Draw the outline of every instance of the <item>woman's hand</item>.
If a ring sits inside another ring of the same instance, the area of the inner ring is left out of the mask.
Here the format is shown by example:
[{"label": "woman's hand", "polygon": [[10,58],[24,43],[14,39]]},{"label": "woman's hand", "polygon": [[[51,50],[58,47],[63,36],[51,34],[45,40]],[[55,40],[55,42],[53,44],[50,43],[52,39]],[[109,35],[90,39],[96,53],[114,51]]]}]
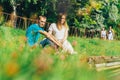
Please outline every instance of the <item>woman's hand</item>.
[{"label": "woman's hand", "polygon": [[62,45],[64,42],[63,38],[62,40],[59,41]]}]

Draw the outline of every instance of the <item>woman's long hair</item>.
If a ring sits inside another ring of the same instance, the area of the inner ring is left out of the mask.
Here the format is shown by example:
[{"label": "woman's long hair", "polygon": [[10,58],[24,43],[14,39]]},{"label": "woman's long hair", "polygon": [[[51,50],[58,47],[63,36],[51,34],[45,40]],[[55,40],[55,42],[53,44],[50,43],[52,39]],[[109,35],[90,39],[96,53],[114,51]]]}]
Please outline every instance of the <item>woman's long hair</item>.
[{"label": "woman's long hair", "polygon": [[58,17],[57,18],[57,27],[60,31],[61,30],[63,25],[66,29],[68,29],[68,25],[66,20],[65,20],[64,24],[61,24],[62,15],[63,17],[64,15],[66,19],[67,16],[67,15],[63,13],[59,13]]}]

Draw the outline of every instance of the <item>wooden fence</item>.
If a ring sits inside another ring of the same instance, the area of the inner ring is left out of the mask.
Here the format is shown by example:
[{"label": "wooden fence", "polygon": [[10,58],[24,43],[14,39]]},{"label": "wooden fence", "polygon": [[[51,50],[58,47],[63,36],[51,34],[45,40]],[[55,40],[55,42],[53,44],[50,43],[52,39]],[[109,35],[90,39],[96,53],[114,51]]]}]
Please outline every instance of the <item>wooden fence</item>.
[{"label": "wooden fence", "polygon": [[[25,28],[26,30],[29,25],[37,22],[37,19],[33,19],[19,16],[15,16],[12,12],[11,14],[3,12],[0,12],[0,25],[3,25],[16,28],[23,29],[25,30]],[[72,26],[70,26],[69,32],[69,36],[84,37],[91,38],[95,37],[99,37],[99,33],[100,35],[99,31],[98,31],[94,29],[88,29],[86,32],[86,29],[82,29]],[[45,30],[48,31],[48,29],[50,25],[50,24],[48,21],[45,27]]]},{"label": "wooden fence", "polygon": [[31,23],[35,23],[38,21],[36,19],[32,19],[24,17],[19,16],[15,16],[12,12],[11,14],[3,12],[0,12],[0,25],[4,25],[10,27],[18,28],[22,29],[26,29]]},{"label": "wooden fence", "polygon": [[[106,71],[108,74],[108,76],[106,77],[110,78],[114,78],[114,80],[119,80],[120,79],[120,75],[119,77],[120,73],[120,56],[89,56],[88,60],[87,58],[88,64],[91,64],[89,65],[93,67],[97,70],[96,71],[100,72],[101,71]],[[115,79],[118,78],[119,78],[119,79]]]}]

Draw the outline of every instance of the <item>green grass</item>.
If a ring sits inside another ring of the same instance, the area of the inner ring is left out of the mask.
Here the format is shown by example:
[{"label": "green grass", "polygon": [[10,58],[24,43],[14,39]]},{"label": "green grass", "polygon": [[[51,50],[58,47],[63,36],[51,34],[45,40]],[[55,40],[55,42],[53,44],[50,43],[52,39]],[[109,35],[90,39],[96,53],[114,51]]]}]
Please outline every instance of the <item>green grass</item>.
[{"label": "green grass", "polygon": [[[0,80],[111,80],[107,77],[108,75],[104,72],[98,72],[93,68],[90,67],[86,62],[86,57],[91,56],[105,55],[106,56],[119,56],[120,48],[120,41],[115,41],[101,40],[96,38],[94,39],[90,39],[73,37],[69,37],[68,39],[74,46],[75,51],[79,52],[78,53],[77,55],[69,55],[66,53],[61,53],[57,55],[56,55],[54,50],[48,46],[45,48],[44,49],[39,47],[33,48],[29,47],[25,42],[25,31],[2,26],[0,28]],[[76,44],[72,43],[74,42],[78,44]]]}]

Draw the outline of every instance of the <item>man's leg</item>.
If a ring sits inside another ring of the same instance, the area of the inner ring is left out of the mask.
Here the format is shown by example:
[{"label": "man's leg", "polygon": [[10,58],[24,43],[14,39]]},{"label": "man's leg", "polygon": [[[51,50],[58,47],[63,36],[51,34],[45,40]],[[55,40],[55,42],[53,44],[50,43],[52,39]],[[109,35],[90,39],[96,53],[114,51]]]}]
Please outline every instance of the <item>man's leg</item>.
[{"label": "man's leg", "polygon": [[40,42],[40,45],[42,45],[43,49],[46,45],[50,45],[51,43],[52,42],[48,39],[46,38]]}]

